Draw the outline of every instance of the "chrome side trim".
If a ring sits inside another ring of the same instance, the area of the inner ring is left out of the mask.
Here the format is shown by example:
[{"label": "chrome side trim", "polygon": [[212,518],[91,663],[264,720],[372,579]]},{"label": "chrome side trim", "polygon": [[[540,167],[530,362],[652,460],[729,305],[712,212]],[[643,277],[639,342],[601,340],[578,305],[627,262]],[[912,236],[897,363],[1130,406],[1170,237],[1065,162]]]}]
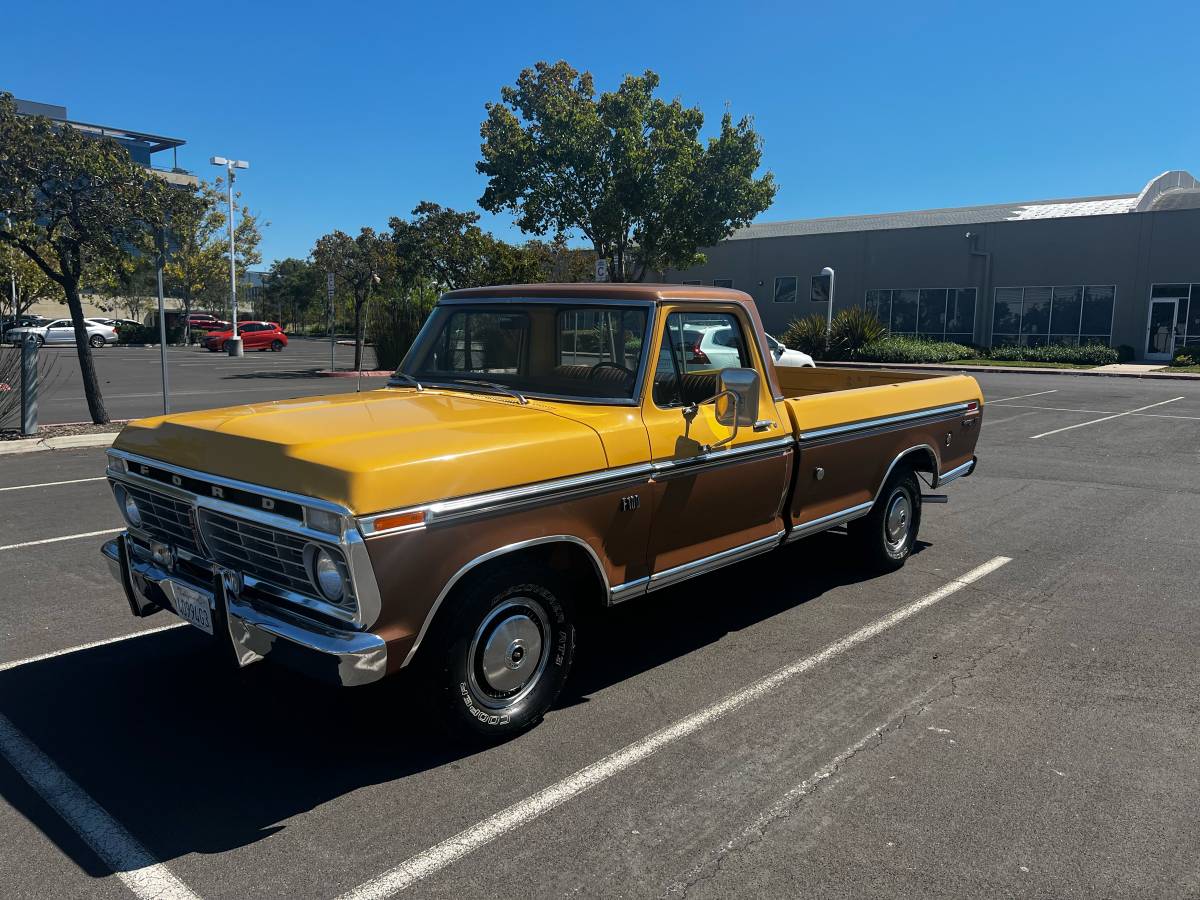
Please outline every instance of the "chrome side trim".
[{"label": "chrome side trim", "polygon": [[904,423],[909,423],[922,419],[953,415],[968,410],[969,403],[964,402],[898,415],[883,417],[803,432],[798,436],[801,442],[809,441]]},{"label": "chrome side trim", "polygon": [[972,459],[961,465],[943,474],[940,474],[935,480],[933,487],[940,487],[958,479],[972,474],[977,464],[977,458],[972,457]]},{"label": "chrome side trim", "polygon": [[422,623],[414,643],[401,663],[400,668],[407,667],[414,657],[426,635],[433,620],[444,600],[459,581],[476,567],[490,560],[533,546],[563,542],[575,544],[585,549],[592,560],[594,568],[602,583],[605,596],[609,596],[611,592],[606,572],[595,550],[585,541],[573,535],[551,535],[518,542],[504,546],[480,555],[466,563],[444,585]]},{"label": "chrome side trim", "polygon": [[875,501],[869,501],[828,515],[793,526],[784,542],[787,543],[809,535],[835,527],[868,514],[873,506]]},{"label": "chrome side trim", "polygon": [[[205,473],[122,451],[109,449],[108,453],[111,458],[133,463],[142,463],[192,478],[281,499],[300,505],[325,510],[341,517],[341,534],[334,534],[310,528],[296,520],[252,507],[232,503],[206,496],[125,470],[125,466],[109,466],[107,471],[110,481],[125,481],[191,503],[194,509],[207,509],[291,533],[309,541],[338,545],[346,558],[358,606],[348,620],[357,627],[368,628],[378,619],[382,609],[381,596],[362,536],[355,524],[348,508],[332,502]],[[349,616],[345,610],[322,602],[319,597],[313,597],[310,605],[327,615],[344,620]]]},{"label": "chrome side trim", "polygon": [[[375,513],[356,520],[364,537],[368,539],[417,530],[427,526],[476,514],[491,513],[521,508],[545,502],[556,502],[615,487],[623,483],[647,479],[653,471],[652,466],[647,463],[594,472],[524,485],[518,487]],[[382,518],[417,512],[424,513],[424,523],[401,526],[389,529],[376,530],[375,523]]]},{"label": "chrome side trim", "polygon": [[652,464],[655,478],[668,477],[673,474],[690,472],[697,469],[715,467],[734,462],[744,462],[749,457],[778,455],[795,445],[795,438],[788,436],[738,446],[725,450],[716,450],[677,460],[662,460]]},{"label": "chrome side trim", "polygon": [[647,593],[715,570],[727,565],[738,562],[768,551],[780,545],[786,531],[780,530],[776,534],[659,572],[650,576]]},{"label": "chrome side trim", "polygon": [[609,605],[615,605],[631,598],[645,594],[650,581],[650,577],[643,577],[620,585],[613,586],[609,592]]}]

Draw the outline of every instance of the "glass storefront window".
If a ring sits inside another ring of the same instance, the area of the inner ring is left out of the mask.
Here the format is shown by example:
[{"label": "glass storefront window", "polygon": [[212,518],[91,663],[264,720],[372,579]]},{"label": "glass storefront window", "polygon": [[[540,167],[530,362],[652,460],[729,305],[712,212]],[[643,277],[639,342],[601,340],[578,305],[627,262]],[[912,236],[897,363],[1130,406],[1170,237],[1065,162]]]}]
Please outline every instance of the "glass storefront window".
[{"label": "glass storefront window", "polygon": [[997,288],[995,293],[992,343],[996,345],[1017,343],[1030,346],[1057,344],[1110,343],[1115,286],[1067,286]]},{"label": "glass storefront window", "polygon": [[919,292],[918,318],[917,332],[922,336],[942,339],[945,333],[946,303],[947,291],[943,289],[926,289]]},{"label": "glass storefront window", "polygon": [[796,303],[798,287],[798,276],[781,276],[775,278],[774,289],[774,302],[779,303]]},{"label": "glass storefront window", "polygon": [[916,332],[918,294],[918,290],[894,290],[892,296],[891,332],[899,334],[911,334]]}]

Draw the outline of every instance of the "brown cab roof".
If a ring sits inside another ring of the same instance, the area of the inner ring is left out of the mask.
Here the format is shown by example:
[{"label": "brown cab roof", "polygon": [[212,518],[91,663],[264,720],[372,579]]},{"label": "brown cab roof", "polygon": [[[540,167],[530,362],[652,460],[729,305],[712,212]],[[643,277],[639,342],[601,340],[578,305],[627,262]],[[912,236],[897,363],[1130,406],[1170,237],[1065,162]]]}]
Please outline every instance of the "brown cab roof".
[{"label": "brown cab roof", "polygon": [[443,295],[443,299],[531,297],[640,300],[653,302],[675,300],[729,302],[753,305],[752,297],[739,290],[701,285],[638,283],[585,283],[550,283],[480,287],[454,290]]}]

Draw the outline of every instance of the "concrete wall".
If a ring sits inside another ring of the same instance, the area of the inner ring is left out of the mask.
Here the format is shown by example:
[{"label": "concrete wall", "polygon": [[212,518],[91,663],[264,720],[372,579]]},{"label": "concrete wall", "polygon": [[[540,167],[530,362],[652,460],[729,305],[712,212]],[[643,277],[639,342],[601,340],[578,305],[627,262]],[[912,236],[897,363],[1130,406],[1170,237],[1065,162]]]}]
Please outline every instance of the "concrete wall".
[{"label": "concrete wall", "polygon": [[[754,296],[768,331],[779,334],[792,319],[825,309],[808,301],[809,278],[827,265],[837,270],[837,308],[863,304],[865,291],[875,289],[977,287],[975,341],[990,344],[995,288],[1009,286],[1116,285],[1112,343],[1132,345],[1140,356],[1143,350],[1151,283],[1200,281],[1200,209],[1191,209],[969,225],[866,231],[728,241],[707,250],[708,264],[687,271],[665,273],[669,282],[733,278],[734,287]],[[774,278],[783,275],[800,276],[800,299],[794,304],[773,303]],[[972,247],[991,253],[991,276],[987,285],[985,260],[970,253]]]}]

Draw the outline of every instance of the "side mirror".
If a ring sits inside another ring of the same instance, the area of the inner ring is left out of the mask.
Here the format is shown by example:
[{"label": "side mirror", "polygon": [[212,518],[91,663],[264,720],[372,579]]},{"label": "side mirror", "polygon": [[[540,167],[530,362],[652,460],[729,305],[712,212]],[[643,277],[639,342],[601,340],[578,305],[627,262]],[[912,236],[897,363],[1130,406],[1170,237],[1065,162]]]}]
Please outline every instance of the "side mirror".
[{"label": "side mirror", "polygon": [[748,368],[730,368],[720,371],[718,378],[718,392],[715,398],[715,416],[720,424],[736,428],[740,426],[752,427],[758,419],[760,388],[760,380],[757,370]]}]

